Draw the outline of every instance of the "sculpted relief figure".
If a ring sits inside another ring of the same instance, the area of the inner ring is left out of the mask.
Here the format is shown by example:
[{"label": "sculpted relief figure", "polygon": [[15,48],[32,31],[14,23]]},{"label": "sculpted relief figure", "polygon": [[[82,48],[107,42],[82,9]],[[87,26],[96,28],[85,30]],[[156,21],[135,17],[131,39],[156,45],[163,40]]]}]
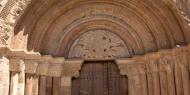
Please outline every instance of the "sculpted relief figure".
[{"label": "sculpted relief figure", "polygon": [[90,31],[83,34],[75,41],[71,47],[71,49],[69,55],[70,58],[90,58],[88,59],[97,58],[109,58],[122,57],[126,57],[128,55],[127,50],[127,48],[125,44],[120,37],[119,37],[115,34],[111,32],[104,30],[92,30],[94,31]]}]

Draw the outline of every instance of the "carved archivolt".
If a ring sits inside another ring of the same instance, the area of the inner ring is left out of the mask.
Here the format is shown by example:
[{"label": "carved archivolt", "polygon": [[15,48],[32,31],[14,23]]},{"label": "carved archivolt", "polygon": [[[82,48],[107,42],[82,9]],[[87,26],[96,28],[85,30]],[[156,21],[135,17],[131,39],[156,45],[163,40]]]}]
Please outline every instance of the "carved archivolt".
[{"label": "carved archivolt", "polygon": [[[3,33],[1,39],[1,44],[5,45],[9,45],[10,36],[14,35],[11,42],[10,46],[15,49],[26,49],[31,50],[38,51],[44,54],[50,54],[59,56],[63,56],[68,49],[66,47],[73,41],[71,41],[74,36],[78,35],[78,33],[72,31],[86,31],[90,29],[95,29],[104,28],[114,30],[122,39],[125,38],[123,41],[129,46],[128,50],[132,55],[139,54],[143,54],[147,52],[157,51],[159,49],[175,47],[176,44],[185,44],[189,43],[189,34],[180,15],[174,6],[171,0],[156,1],[138,0],[129,0],[131,1],[122,0],[118,1],[114,0],[92,0],[94,1],[85,0],[81,2],[81,0],[61,0],[63,1],[55,0],[7,0],[1,0],[3,10],[0,15],[3,20],[1,24],[5,24],[5,26],[1,25]],[[27,6],[27,9],[24,13],[24,10]],[[11,33],[14,29],[15,33]],[[87,26],[92,24],[92,27]],[[31,2],[30,6],[27,5]],[[18,19],[21,15],[21,17],[18,21]],[[18,22],[16,26],[14,25]]]},{"label": "carved archivolt", "polygon": [[126,46],[128,46],[128,50],[129,56],[144,54],[146,53],[168,48],[173,48],[177,45],[181,45],[188,44],[190,40],[189,36],[190,34],[186,28],[185,24],[177,9],[175,9],[173,2],[170,0],[163,0],[159,1],[157,0],[150,1],[144,0],[108,0],[32,0],[31,4],[24,13],[19,20],[16,20],[17,24],[14,28],[14,35],[11,42],[11,48],[18,49],[26,49],[30,51],[37,51],[43,54],[49,54],[55,56],[63,56],[68,57],[68,50],[70,50],[72,44],[76,39],[79,35],[91,30],[99,30],[103,29],[107,30],[111,30],[122,39]]}]

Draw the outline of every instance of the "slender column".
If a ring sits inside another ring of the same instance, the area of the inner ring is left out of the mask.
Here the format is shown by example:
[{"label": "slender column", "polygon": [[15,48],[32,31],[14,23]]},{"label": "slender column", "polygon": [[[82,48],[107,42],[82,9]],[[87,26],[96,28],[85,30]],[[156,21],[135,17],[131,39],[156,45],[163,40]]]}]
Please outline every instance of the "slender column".
[{"label": "slender column", "polygon": [[24,95],[25,89],[25,65],[23,61],[21,59],[19,62],[19,66],[20,72],[18,76],[19,77],[18,80],[18,94],[16,95]]},{"label": "slender column", "polygon": [[168,84],[167,77],[166,66],[167,66],[164,62],[160,60],[159,65],[158,63],[159,69],[159,73],[160,81],[160,85],[161,95],[168,95]]},{"label": "slender column", "polygon": [[160,75],[160,83],[161,91],[161,95],[168,95],[168,89],[167,85],[168,87],[167,78],[167,73],[165,71],[161,71],[159,75]]},{"label": "slender column", "polygon": [[28,74],[26,76],[26,84],[25,91],[25,95],[33,95],[32,91],[33,89],[33,79],[32,75]]},{"label": "slender column", "polygon": [[53,78],[53,95],[59,95],[60,90],[60,86],[61,80],[60,82],[61,78],[56,77],[58,78]]},{"label": "slender column", "polygon": [[49,76],[45,77],[47,78],[46,81],[46,95],[52,95],[53,89],[53,78]]},{"label": "slender column", "polygon": [[142,70],[142,67],[139,72],[140,72],[140,76],[141,86],[141,95],[148,95],[148,87],[147,83],[148,85],[146,70],[145,72],[145,68],[144,66]]},{"label": "slender column", "polygon": [[174,68],[173,64],[169,64],[167,67],[167,75],[168,89],[169,95],[176,95],[176,94],[175,85],[176,87],[175,83],[174,72]]},{"label": "slender column", "polygon": [[46,81],[47,81],[45,76],[41,76],[40,79],[40,84],[39,91],[39,95],[46,95]]},{"label": "slender column", "polygon": [[19,72],[11,72],[11,76],[10,89],[10,95],[17,95],[18,91],[18,76]]},{"label": "slender column", "polygon": [[8,95],[9,93],[9,84],[10,76],[9,71],[10,73],[9,68],[9,60],[3,56],[0,55],[0,95]]},{"label": "slender column", "polygon": [[33,79],[33,95],[38,95],[39,89],[39,76],[34,76]]},{"label": "slender column", "polygon": [[71,77],[62,77],[61,80],[61,86],[60,95],[71,95],[71,80],[72,82]]},{"label": "slender column", "polygon": [[184,91],[184,95],[190,95],[190,81],[188,68],[185,64],[181,64],[181,70],[182,74],[181,72],[182,76],[183,86]]},{"label": "slender column", "polygon": [[153,67],[155,71],[152,72],[153,82],[153,95],[161,95],[160,92],[160,85],[159,76],[158,69],[156,63],[155,63]]},{"label": "slender column", "polygon": [[160,95],[160,86],[159,75],[158,70],[157,63],[150,63],[147,65],[148,71],[147,75],[149,76],[147,76],[148,80],[148,84],[149,94],[152,95]]},{"label": "slender column", "polygon": [[148,95],[153,95],[153,88],[152,75],[149,71],[147,74],[147,79],[148,83],[147,81],[148,85]]},{"label": "slender column", "polygon": [[177,95],[184,95],[183,86],[182,78],[181,71],[179,64],[177,64],[179,63],[175,64],[175,77],[176,89]]}]

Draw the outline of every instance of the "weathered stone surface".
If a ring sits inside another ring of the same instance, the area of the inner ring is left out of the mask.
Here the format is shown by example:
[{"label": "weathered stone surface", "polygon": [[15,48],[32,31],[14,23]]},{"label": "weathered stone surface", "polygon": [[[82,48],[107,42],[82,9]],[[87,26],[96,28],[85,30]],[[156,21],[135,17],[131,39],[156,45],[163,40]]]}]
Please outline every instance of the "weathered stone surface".
[{"label": "weathered stone surface", "polygon": [[6,4],[7,4],[8,0],[1,0],[0,3],[0,13],[2,11]]},{"label": "weathered stone surface", "polygon": [[24,95],[25,93],[25,65],[23,61],[24,60],[19,60],[19,63],[17,64],[20,64],[20,68],[21,72],[20,70],[18,77],[19,75],[18,84],[18,95]]},{"label": "weathered stone surface", "polygon": [[32,91],[33,95],[39,95],[39,76],[33,76],[33,91],[32,89],[33,93]]},{"label": "weathered stone surface", "polygon": [[[121,74],[128,76],[129,86],[129,95],[190,95],[190,81],[189,77],[190,69],[190,48],[181,48],[180,45],[186,45],[190,43],[190,33],[183,18],[181,16],[179,11],[180,9],[182,15],[187,21],[189,23],[190,13],[189,0],[83,0],[83,2],[80,0],[60,0],[0,0],[0,47],[6,46],[19,50],[13,52],[11,48],[9,52],[0,49],[0,54],[4,54],[8,57],[0,57],[0,95],[8,95],[9,92],[12,95],[32,95],[49,95],[51,92],[54,95],[62,94],[69,95],[71,94],[71,77],[78,77],[83,61],[69,60],[65,61],[64,57],[69,58],[80,57],[86,59],[90,58],[98,60],[113,59],[120,57],[132,57],[136,55],[140,55],[140,57],[128,58],[130,59],[116,61]],[[48,56],[44,56],[32,54],[28,54],[27,50],[39,52],[43,54],[48,54]],[[25,74],[31,74],[40,77],[30,77],[26,76],[26,83],[25,80]],[[171,1],[175,1],[179,9],[178,11]],[[10,82],[9,81],[9,75],[10,71],[16,73],[11,75]],[[156,53],[145,55],[146,53],[158,51],[158,53]],[[164,51],[159,51],[162,49],[169,49]],[[170,48],[180,47],[176,49],[172,49]],[[10,62],[6,59],[10,57]],[[31,5],[27,5],[32,1]],[[61,58],[56,57],[61,55]]]},{"label": "weathered stone surface", "polygon": [[46,95],[46,81],[47,81],[45,76],[41,76],[40,79],[39,91],[39,95]]},{"label": "weathered stone surface", "polygon": [[17,95],[18,93],[18,74],[20,73],[16,72],[11,72],[11,76],[10,79],[11,77],[10,86],[10,90],[9,94],[12,95]]},{"label": "weathered stone surface", "polygon": [[26,77],[25,91],[25,95],[33,95],[33,76],[29,74],[26,74],[25,78]]},{"label": "weathered stone surface", "polygon": [[8,95],[9,93],[9,87],[10,83],[9,82],[10,78],[9,69],[9,61],[5,56],[1,55],[0,56],[0,95]]},{"label": "weathered stone surface", "polygon": [[62,77],[61,80],[61,87],[60,94],[69,95],[71,95],[71,81],[72,81],[71,77]]},{"label": "weathered stone surface", "polygon": [[53,78],[53,95],[60,95],[60,93],[61,87],[60,89],[61,85],[60,82],[61,84],[61,78],[59,77],[55,77],[57,78]]}]

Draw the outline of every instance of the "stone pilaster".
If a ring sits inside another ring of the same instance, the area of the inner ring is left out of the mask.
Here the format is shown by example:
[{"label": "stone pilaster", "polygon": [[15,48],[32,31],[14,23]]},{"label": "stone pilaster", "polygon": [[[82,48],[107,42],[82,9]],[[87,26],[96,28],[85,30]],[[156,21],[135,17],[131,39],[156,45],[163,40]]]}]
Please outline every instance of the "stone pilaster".
[{"label": "stone pilaster", "polygon": [[61,85],[60,86],[61,78],[60,77],[57,77],[53,78],[53,95],[61,95],[59,94]]},{"label": "stone pilaster", "polygon": [[184,64],[180,64],[181,72],[183,73],[181,73],[183,85],[184,95],[190,95],[190,82],[189,73],[188,66]]},{"label": "stone pilaster", "polygon": [[63,67],[62,76],[60,80],[61,82],[60,89],[61,89],[59,93],[60,94],[67,95],[71,95],[72,81],[72,77],[79,77],[79,71],[81,70],[82,64],[85,62],[82,60],[67,60],[63,65]]},{"label": "stone pilaster", "polygon": [[175,83],[174,72],[174,64],[168,64],[167,67],[167,75],[168,89],[168,95],[176,95]]},{"label": "stone pilaster", "polygon": [[9,93],[9,82],[10,78],[9,69],[9,60],[4,56],[0,55],[0,95],[8,95]]},{"label": "stone pilaster", "polygon": [[71,85],[72,78],[70,77],[62,77],[61,80],[61,87],[60,94],[65,95],[71,95],[71,89],[72,83]]},{"label": "stone pilaster", "polygon": [[46,95],[46,81],[47,81],[45,76],[40,76],[40,82],[39,91],[39,95]]},{"label": "stone pilaster", "polygon": [[35,75],[34,77],[33,75],[33,95],[38,95],[39,89],[39,76]]},{"label": "stone pilaster", "polygon": [[[146,76],[141,76],[141,74],[139,72],[140,68],[138,71],[138,66],[139,68],[138,64],[134,63],[133,61],[125,60],[116,60],[116,62],[119,68],[121,76],[122,75],[126,75],[128,79],[128,87],[129,95],[145,95],[143,94],[148,92],[143,92],[142,94],[142,87],[144,87],[142,86],[146,87],[146,83],[145,85],[143,85],[141,83],[144,79],[142,80],[140,79]],[[145,88],[143,88],[143,89],[147,89]]]}]

